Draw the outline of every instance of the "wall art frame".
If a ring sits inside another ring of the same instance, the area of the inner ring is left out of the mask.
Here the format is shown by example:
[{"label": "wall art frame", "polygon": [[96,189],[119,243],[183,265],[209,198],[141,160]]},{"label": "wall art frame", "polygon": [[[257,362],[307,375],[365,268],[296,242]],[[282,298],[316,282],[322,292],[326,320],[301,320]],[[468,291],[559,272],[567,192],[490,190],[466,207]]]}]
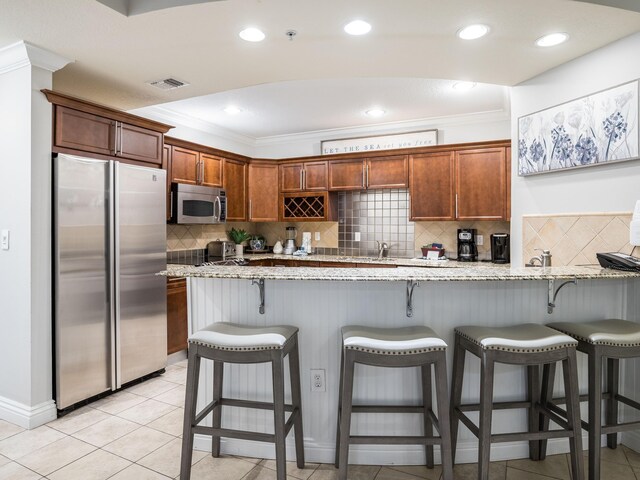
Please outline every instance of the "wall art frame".
[{"label": "wall art frame", "polygon": [[626,83],[523,116],[518,119],[518,142],[516,148],[518,160],[518,176],[527,176],[599,165],[609,164],[638,159],[640,139],[638,125],[639,99],[639,89],[638,80]]}]

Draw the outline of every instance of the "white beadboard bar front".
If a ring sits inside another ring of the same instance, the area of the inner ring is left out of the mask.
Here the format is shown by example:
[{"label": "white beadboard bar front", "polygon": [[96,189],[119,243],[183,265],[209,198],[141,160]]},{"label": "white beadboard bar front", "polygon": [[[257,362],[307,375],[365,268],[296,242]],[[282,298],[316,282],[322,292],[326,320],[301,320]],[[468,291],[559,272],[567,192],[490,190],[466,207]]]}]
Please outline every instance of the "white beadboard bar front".
[{"label": "white beadboard bar front", "polygon": [[[413,318],[406,317],[406,283],[401,281],[265,280],[266,312],[259,315],[259,289],[248,279],[188,277],[190,330],[197,330],[213,322],[227,321],[256,326],[291,324],[299,328],[305,454],[309,462],[332,463],[334,456],[340,353],[340,327],[349,324],[389,327],[423,324],[431,327],[448,342],[448,367],[450,373],[454,327],[469,324],[495,326],[532,322],[571,321],[579,322],[607,318],[640,319],[640,279],[632,277],[580,280],[577,286],[566,286],[558,297],[554,314],[547,314],[548,281],[544,280],[461,281],[424,281],[413,292]],[[357,365],[353,402],[419,404],[421,399],[418,369],[385,369]],[[270,402],[272,393],[271,374],[269,365],[227,365],[225,369],[224,395]],[[421,434],[422,419],[418,414],[353,414],[351,431],[355,434]],[[353,445],[351,449],[350,464],[424,464],[424,448],[417,446],[399,446]],[[273,433],[273,417],[271,412],[225,407],[222,426]],[[524,368],[498,364],[496,368],[495,400],[523,399],[525,392]],[[225,439],[222,445],[223,452],[252,457],[274,458],[273,444]],[[493,432],[506,432],[526,428],[526,410],[494,411]],[[479,361],[467,354],[463,400],[477,402],[479,394]],[[477,440],[461,423],[456,463],[477,462]],[[622,361],[623,390],[633,398],[639,398],[640,386],[638,361]],[[491,454],[492,461],[528,457],[526,442],[494,444]],[[200,380],[198,408],[210,402],[212,394],[212,362],[205,361]],[[310,392],[310,369],[326,369],[326,392]],[[568,452],[568,440],[549,440],[549,454]],[[579,353],[581,391],[586,392],[586,358]],[[210,438],[197,436],[195,448],[211,451]],[[287,441],[287,459],[295,458],[291,434]],[[632,433],[624,436],[637,449],[639,436]],[[556,379],[557,393],[561,393],[560,377]],[[287,380],[287,402],[290,394]],[[586,403],[582,416],[586,419]],[[630,417],[625,408],[622,415]]]}]

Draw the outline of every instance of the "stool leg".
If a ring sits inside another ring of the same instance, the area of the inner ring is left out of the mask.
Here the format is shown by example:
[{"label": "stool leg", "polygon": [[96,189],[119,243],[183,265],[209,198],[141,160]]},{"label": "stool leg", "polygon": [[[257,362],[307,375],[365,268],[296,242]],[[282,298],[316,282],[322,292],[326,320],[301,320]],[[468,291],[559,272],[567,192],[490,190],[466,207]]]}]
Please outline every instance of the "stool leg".
[{"label": "stool leg", "polygon": [[284,360],[282,350],[274,350],[272,354],[272,374],[273,388],[274,410],[275,451],[276,455],[276,476],[277,480],[286,480],[286,449],[284,395]]},{"label": "stool leg", "polygon": [[343,379],[342,402],[340,421],[339,465],[338,480],[347,480],[349,445],[350,429],[350,425],[352,409],[352,403],[354,372],[355,364],[352,351],[344,350],[344,366]]},{"label": "stool leg", "polygon": [[339,392],[338,401],[339,399],[337,414],[337,420],[336,443],[334,464],[337,469],[339,466],[340,438],[340,425],[341,421],[342,401],[343,390],[344,372],[344,350],[342,347],[341,352],[340,372],[339,387]]},{"label": "stool leg", "polygon": [[289,354],[289,362],[292,403],[295,411],[297,409],[297,416],[294,422],[294,429],[297,467],[302,470],[305,466],[304,447],[304,441],[302,417],[301,398],[300,373],[298,344],[296,337],[296,342]]},{"label": "stool leg", "polygon": [[[540,400],[540,390],[539,365],[527,365],[527,398],[530,403],[528,411],[528,425],[530,433],[539,432],[539,411],[538,404]],[[540,442],[537,440],[529,441],[529,451],[530,459],[535,461],[540,460]]]},{"label": "stool leg", "polygon": [[[222,398],[223,382],[224,362],[214,361],[213,393],[213,400],[218,401]],[[212,418],[212,427],[219,429],[221,426],[222,406],[214,407]],[[220,437],[216,435],[212,435],[212,457],[219,457],[220,453]]]},{"label": "stool leg", "polygon": [[[614,425],[618,423],[618,401],[614,398],[618,394],[619,382],[619,359],[613,358],[607,358],[607,390],[611,397],[607,402],[606,411],[606,425]],[[608,448],[613,449],[617,448],[617,433],[612,433],[607,435],[607,444]]]},{"label": "stool leg", "polygon": [[454,345],[453,371],[452,378],[452,387],[450,413],[451,429],[450,427],[451,437],[452,463],[455,464],[455,458],[457,442],[459,419],[457,409],[461,404],[465,358],[466,351],[460,344],[457,334]]},{"label": "stool leg", "polygon": [[446,357],[446,353],[443,351],[435,365],[436,391],[439,430],[441,441],[441,460],[443,472],[442,477],[443,480],[453,480],[453,468],[451,446],[451,437],[449,411],[449,404],[447,382]]},{"label": "stool leg", "polygon": [[[556,362],[553,363],[545,364],[543,368],[541,399],[541,403],[546,406],[552,401],[556,367]],[[539,418],[539,431],[549,431],[549,424],[550,420],[548,416],[540,413]],[[546,457],[547,445],[547,439],[540,440],[539,455],[539,459],[543,461]]]},{"label": "stool leg", "polygon": [[580,413],[579,388],[578,389],[576,352],[574,349],[568,349],[568,355],[567,359],[563,360],[563,372],[565,387],[567,415],[568,422],[573,430],[573,435],[570,439],[570,449],[572,476],[573,480],[584,480],[584,467],[582,455],[582,431]]},{"label": "stool leg", "polygon": [[589,480],[599,480],[600,476],[600,448],[602,417],[601,412],[602,390],[602,357],[596,347],[588,353],[588,385],[589,435],[589,444],[588,448],[589,462]]},{"label": "stool leg", "polygon": [[[433,437],[433,426],[429,412],[432,410],[432,399],[431,376],[431,364],[421,366],[422,385],[422,389],[424,412],[423,414],[424,418],[424,431],[426,437]],[[426,463],[427,468],[434,468],[434,449],[433,445],[425,445]],[[440,415],[440,405],[437,409]]]},{"label": "stool leg", "polygon": [[200,357],[197,352],[198,346],[189,344],[188,353],[187,379],[186,386],[186,393],[183,430],[180,473],[180,478],[184,480],[190,480],[193,443],[194,436],[192,429],[194,425],[196,414],[196,408],[200,363]]},{"label": "stool leg", "polygon": [[494,363],[489,352],[483,351],[481,361],[481,375],[479,425],[479,450],[478,473],[478,480],[489,480],[490,455],[491,445],[491,435],[493,399]]}]

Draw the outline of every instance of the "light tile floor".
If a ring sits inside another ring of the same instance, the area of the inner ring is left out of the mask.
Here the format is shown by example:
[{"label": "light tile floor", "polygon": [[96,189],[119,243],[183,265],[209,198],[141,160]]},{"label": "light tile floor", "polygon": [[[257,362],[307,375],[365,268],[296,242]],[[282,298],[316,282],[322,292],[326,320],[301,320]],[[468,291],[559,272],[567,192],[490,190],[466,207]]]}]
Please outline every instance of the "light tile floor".
[{"label": "light tile floor", "polygon": [[[0,480],[146,480],[177,479],[179,474],[186,360],[167,368],[166,374],[92,403],[46,425],[29,431],[0,420]],[[275,461],[261,459],[228,457],[214,458],[203,452],[194,451],[192,480],[275,480]],[[518,460],[491,463],[491,480],[568,480],[570,476],[568,455],[554,455],[541,462]],[[429,470],[422,466],[354,466],[349,467],[349,480],[439,480],[441,473],[440,467]],[[640,480],[640,454],[621,445],[617,450],[603,449],[602,480]],[[288,464],[289,480],[336,480],[336,469],[331,465],[308,463],[304,470],[297,469],[294,461]],[[465,464],[454,467],[455,480],[477,479],[477,464]]]}]

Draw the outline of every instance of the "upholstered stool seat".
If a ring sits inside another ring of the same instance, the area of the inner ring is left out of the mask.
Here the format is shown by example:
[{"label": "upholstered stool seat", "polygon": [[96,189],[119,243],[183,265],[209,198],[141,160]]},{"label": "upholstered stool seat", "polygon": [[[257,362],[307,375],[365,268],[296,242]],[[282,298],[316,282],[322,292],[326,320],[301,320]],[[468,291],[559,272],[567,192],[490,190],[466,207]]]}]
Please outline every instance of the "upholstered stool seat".
[{"label": "upholstered stool seat", "polygon": [[[295,437],[296,459],[298,468],[304,468],[304,457],[298,343],[298,328],[291,326],[254,327],[218,321],[189,336],[188,362],[180,479],[190,480],[193,441],[196,434],[212,435],[212,455],[217,458],[220,453],[220,438],[224,437],[275,443],[277,480],[286,480],[286,456],[285,441],[290,429],[294,427]],[[222,398],[224,362],[241,364],[262,363],[271,363],[273,387],[273,403],[260,402],[231,398]],[[274,434],[221,428],[222,406],[274,410]],[[213,360],[213,401],[200,412],[196,410],[200,364],[202,358]],[[288,355],[289,361],[292,404],[284,404],[284,358]],[[212,412],[212,427],[198,425]],[[285,411],[292,413],[285,422]]]},{"label": "upholstered stool seat", "polygon": [[[339,469],[338,480],[347,480],[349,444],[398,444],[403,445],[416,444],[425,446],[426,466],[433,469],[434,463],[434,444],[440,445],[443,470],[443,480],[452,480],[451,439],[450,434],[449,407],[447,391],[446,344],[433,330],[425,326],[418,326],[395,328],[379,328],[359,326],[347,326],[342,328],[342,353],[335,464]],[[403,405],[352,405],[355,363],[380,367],[421,367],[422,405],[415,406]],[[351,413],[422,413],[424,422],[424,436],[366,436],[350,434]],[[438,417],[432,411],[432,364],[435,370],[436,397]],[[433,436],[433,426],[438,430],[439,436]]]},{"label": "upholstered stool seat", "polygon": [[[640,421],[618,423],[619,402],[636,409],[640,405],[635,401],[619,394],[619,367],[620,359],[629,358],[640,358],[640,324],[622,319],[606,319],[587,322],[558,322],[549,324],[548,326],[575,339],[578,343],[577,350],[588,355],[588,394],[580,397],[580,401],[588,401],[588,422],[582,422],[583,427],[588,431],[589,445],[589,480],[596,480],[600,479],[601,435],[607,435],[607,446],[613,449],[617,448],[617,433],[640,427]],[[556,406],[566,403],[565,398],[551,399],[551,386],[554,382],[555,368],[551,365],[545,365],[542,382],[549,383],[548,398],[542,400],[551,404],[557,413],[566,416],[566,412]],[[541,445],[541,457],[546,455],[546,445],[543,441]],[[603,423],[602,412],[602,403],[605,399],[605,417]],[[603,378],[605,378],[607,391],[603,392]],[[606,358],[606,376],[603,371],[603,362]],[[542,427],[546,430],[548,422],[542,421]]]},{"label": "upholstered stool seat", "polygon": [[[491,443],[528,440],[530,459],[540,460],[540,441],[549,438],[568,437],[570,441],[572,476],[573,480],[582,480],[583,476],[577,379],[576,348],[578,343],[574,338],[542,325],[530,323],[503,327],[462,326],[455,329],[455,338],[451,408],[452,455],[455,461],[458,427],[460,421],[479,439],[478,456],[478,480],[488,480]],[[511,402],[493,402],[494,368],[496,363],[527,366],[527,385],[526,400]],[[553,364],[563,361],[564,382],[569,402],[569,416],[567,420],[560,419],[539,398],[546,398],[547,393],[540,384],[540,365]],[[528,430],[523,432],[491,434],[492,412],[497,409],[528,409]],[[481,362],[480,395],[480,404],[462,404],[462,395],[466,351],[476,355]],[[560,422],[561,430],[541,431],[541,416]],[[464,412],[479,411],[479,426],[475,424]]]}]

